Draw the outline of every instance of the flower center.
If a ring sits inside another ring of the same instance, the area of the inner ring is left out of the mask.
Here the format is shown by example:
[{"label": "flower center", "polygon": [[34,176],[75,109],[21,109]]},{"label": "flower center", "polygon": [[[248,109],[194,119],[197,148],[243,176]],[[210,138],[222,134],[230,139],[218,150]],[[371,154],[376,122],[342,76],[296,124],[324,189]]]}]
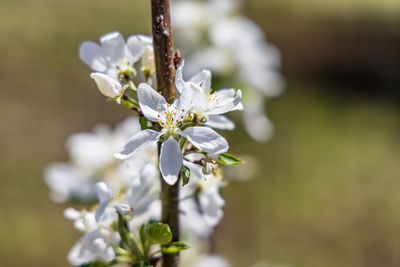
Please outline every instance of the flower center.
[{"label": "flower center", "polygon": [[168,103],[165,111],[160,111],[160,108],[158,107],[155,109],[160,113],[156,116],[159,118],[157,122],[158,122],[161,127],[163,127],[163,130],[167,136],[173,135],[174,136],[180,131],[179,127],[180,127],[184,119],[184,114],[185,110],[183,109],[180,110],[177,106],[172,106]]},{"label": "flower center", "polygon": [[212,90],[214,89],[210,89],[210,91],[208,92],[206,96],[208,103],[212,104],[219,105],[219,102],[221,98],[217,95],[215,91]]}]

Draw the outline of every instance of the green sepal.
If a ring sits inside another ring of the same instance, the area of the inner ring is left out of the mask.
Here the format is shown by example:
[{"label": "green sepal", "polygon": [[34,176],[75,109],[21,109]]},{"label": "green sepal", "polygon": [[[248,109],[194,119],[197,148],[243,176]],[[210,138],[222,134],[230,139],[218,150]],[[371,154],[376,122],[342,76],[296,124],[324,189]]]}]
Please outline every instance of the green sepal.
[{"label": "green sepal", "polygon": [[162,249],[162,253],[167,254],[175,254],[180,252],[181,251],[189,248],[189,246],[183,242],[179,241],[177,242],[172,242],[163,246]]},{"label": "green sepal", "polygon": [[186,128],[190,127],[195,126],[195,123],[193,122],[186,122],[184,123],[183,124],[180,128],[183,132]]},{"label": "green sepal", "polygon": [[182,186],[186,186],[184,185],[188,184],[190,176],[190,170],[187,166],[183,166],[181,170],[182,184]]},{"label": "green sepal", "polygon": [[132,81],[129,81],[128,86],[128,92],[130,92],[137,93],[137,89],[135,85]]},{"label": "green sepal", "polygon": [[148,128],[148,123],[147,125],[148,121],[147,118],[146,118],[142,116],[140,118],[139,116],[140,127],[141,125],[141,130],[149,129]]},{"label": "green sepal", "polygon": [[117,263],[131,263],[133,260],[131,256],[123,255],[117,255],[114,260]]},{"label": "green sepal", "polygon": [[132,253],[140,259],[144,259],[145,258],[142,252],[136,243],[136,242],[133,235],[129,230],[127,226],[127,222],[123,216],[118,212],[117,211],[118,217],[118,231],[121,237],[122,242],[123,242]]},{"label": "green sepal", "polygon": [[172,239],[172,233],[168,225],[160,222],[151,222],[153,223],[146,224],[144,227],[144,232],[146,236],[148,241],[153,244],[159,244],[163,245],[169,243]]},{"label": "green sepal", "polygon": [[116,263],[130,263],[134,261],[135,259],[135,258],[131,253],[124,249],[116,246],[114,249],[116,253],[116,255],[115,259],[111,262]]},{"label": "green sepal", "polygon": [[145,231],[145,226],[146,225],[142,224],[139,231],[140,241],[143,249],[143,253],[146,257],[148,256],[148,252],[150,248],[150,244],[151,245],[147,239],[147,237]]},{"label": "green sepal", "polygon": [[139,108],[137,101],[129,97],[125,96],[123,97],[121,97],[121,103],[126,107],[130,109],[137,108]]},{"label": "green sepal", "polygon": [[223,154],[219,154],[218,162],[222,164],[232,166],[237,165],[242,163],[242,160],[239,158],[233,155],[226,153],[221,153]]}]

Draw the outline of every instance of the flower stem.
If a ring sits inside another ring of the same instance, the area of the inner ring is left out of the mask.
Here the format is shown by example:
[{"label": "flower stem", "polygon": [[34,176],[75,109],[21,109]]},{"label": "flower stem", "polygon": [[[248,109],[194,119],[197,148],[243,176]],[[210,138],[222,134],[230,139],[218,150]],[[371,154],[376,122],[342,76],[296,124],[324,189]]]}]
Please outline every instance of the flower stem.
[{"label": "flower stem", "polygon": [[[175,76],[174,51],[172,40],[172,36],[170,18],[170,9],[169,0],[151,0],[152,20],[152,26],[153,42],[156,70],[157,83],[158,89],[169,103],[171,103],[176,99]],[[179,188],[179,179],[173,187],[169,185],[161,178],[162,217],[162,221],[170,226],[173,236],[172,241],[179,241],[179,215],[178,210]],[[162,254],[163,261],[162,266],[165,267],[177,267],[179,264],[179,254]]]}]

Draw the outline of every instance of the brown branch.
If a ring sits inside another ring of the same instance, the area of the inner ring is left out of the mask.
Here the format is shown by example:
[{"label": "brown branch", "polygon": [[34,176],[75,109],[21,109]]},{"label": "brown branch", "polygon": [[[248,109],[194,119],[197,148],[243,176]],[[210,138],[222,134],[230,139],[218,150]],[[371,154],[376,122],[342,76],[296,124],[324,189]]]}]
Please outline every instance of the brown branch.
[{"label": "brown branch", "polygon": [[161,91],[164,96],[169,103],[172,103],[176,97],[175,79],[174,50],[172,40],[172,35],[170,19],[170,15],[169,0],[151,0],[152,18],[152,24],[153,40],[156,69],[157,82],[158,90]]},{"label": "brown branch", "polygon": [[[171,186],[167,184],[163,179],[161,183],[162,205],[162,221],[169,225],[173,235],[172,241],[179,241],[179,233],[180,229],[179,222],[179,213],[178,209],[179,197],[179,189],[180,181],[178,180],[175,185]],[[175,267],[179,266],[179,254],[163,254],[163,267]]]},{"label": "brown branch", "polygon": [[[170,18],[170,13],[169,0],[151,0],[153,42],[156,68],[157,84],[158,89],[170,104],[176,99],[175,77],[175,58],[173,45]],[[162,217],[162,221],[170,226],[173,236],[172,241],[179,241],[179,215],[178,210],[179,188],[179,178],[175,186],[170,186],[161,178]],[[179,254],[163,254],[163,267],[177,267],[179,264]]]}]

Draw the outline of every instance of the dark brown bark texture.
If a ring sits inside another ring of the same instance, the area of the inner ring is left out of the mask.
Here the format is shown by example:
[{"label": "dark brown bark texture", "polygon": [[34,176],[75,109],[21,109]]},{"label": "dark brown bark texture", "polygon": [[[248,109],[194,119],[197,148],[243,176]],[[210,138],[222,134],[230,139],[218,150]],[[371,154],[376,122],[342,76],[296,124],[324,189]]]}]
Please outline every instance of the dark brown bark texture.
[{"label": "dark brown bark texture", "polygon": [[[152,20],[152,28],[154,52],[156,68],[157,85],[158,89],[170,104],[176,99],[175,72],[174,50],[172,40],[172,35],[170,19],[170,13],[169,0],[151,0]],[[179,214],[178,210],[179,188],[179,181],[173,186],[169,185],[161,178],[162,219],[163,222],[169,225],[173,235],[172,241],[179,241]],[[162,267],[175,267],[179,266],[179,254],[163,254],[162,261]]]}]

